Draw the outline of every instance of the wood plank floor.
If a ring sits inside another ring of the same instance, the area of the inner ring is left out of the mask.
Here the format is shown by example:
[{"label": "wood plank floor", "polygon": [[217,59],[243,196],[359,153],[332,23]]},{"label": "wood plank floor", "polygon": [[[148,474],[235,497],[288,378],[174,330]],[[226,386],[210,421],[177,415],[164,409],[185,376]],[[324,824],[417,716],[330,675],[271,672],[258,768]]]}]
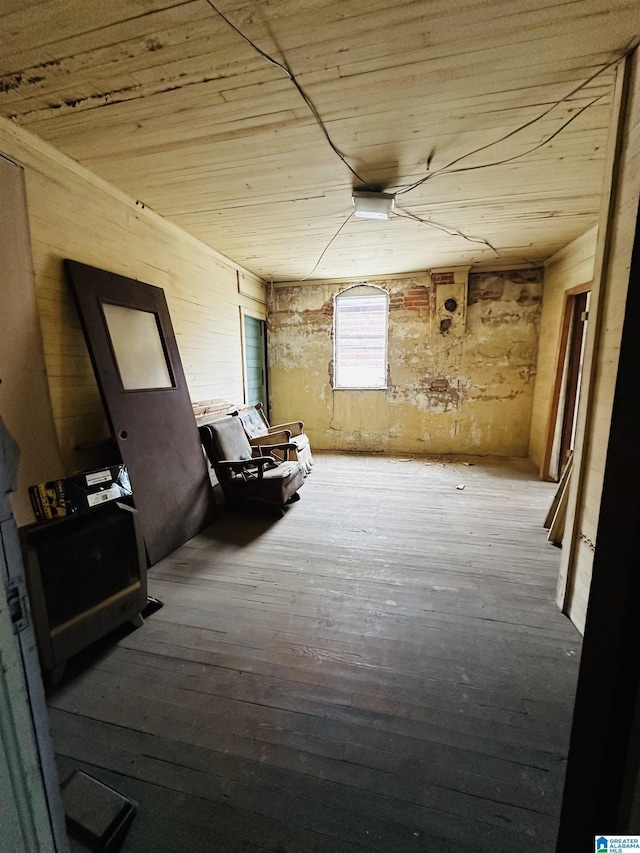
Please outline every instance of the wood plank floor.
[{"label": "wood plank floor", "polygon": [[141,808],[124,844],[125,853],[272,851],[279,853],[500,851],[522,853],[554,850],[580,644],[578,632],[553,604],[560,552],[547,542],[542,524],[555,486],[539,482],[525,460],[394,458],[320,454],[297,502],[280,521],[260,513],[225,513],[216,524],[150,570],[150,593],[165,603],[139,630],[126,630],[72,663],[64,681],[48,699],[61,776],[80,766],[138,801]]}]

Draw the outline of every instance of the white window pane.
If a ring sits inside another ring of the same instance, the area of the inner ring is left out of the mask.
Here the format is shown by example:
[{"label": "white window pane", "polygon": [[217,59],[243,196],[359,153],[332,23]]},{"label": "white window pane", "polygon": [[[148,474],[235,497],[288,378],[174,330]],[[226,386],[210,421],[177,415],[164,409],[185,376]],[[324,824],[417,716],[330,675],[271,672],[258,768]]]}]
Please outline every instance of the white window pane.
[{"label": "white window pane", "polygon": [[124,390],[141,390],[173,387],[156,317],[154,313],[106,303],[102,303],[103,310],[116,362]]},{"label": "white window pane", "polygon": [[375,388],[386,387],[386,345],[388,302],[386,294],[362,296],[356,296],[350,293],[336,298],[335,309],[335,387],[348,387]]}]

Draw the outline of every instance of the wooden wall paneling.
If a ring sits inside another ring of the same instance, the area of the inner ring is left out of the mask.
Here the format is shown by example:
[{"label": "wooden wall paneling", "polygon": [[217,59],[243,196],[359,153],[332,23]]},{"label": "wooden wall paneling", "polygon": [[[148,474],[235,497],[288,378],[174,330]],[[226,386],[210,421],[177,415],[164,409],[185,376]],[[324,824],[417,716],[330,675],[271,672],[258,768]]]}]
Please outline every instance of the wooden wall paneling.
[{"label": "wooden wall paneling", "polygon": [[[637,173],[633,172],[634,159],[639,155],[633,144],[633,129],[638,123],[640,92],[637,71],[637,53],[620,67],[616,96],[617,127],[609,142],[607,175],[610,190],[604,198],[594,270],[594,287],[591,295],[589,324],[584,357],[581,402],[578,413],[572,482],[567,515],[565,545],[563,549],[557,596],[558,605],[569,615],[580,630],[584,629],[590,585],[606,448],[613,395],[612,381],[616,370],[622,322],[620,296],[626,294],[628,283],[628,261],[633,243],[633,226],[638,194]],[[635,176],[622,183],[622,174]],[[628,214],[630,209],[635,211],[629,222]],[[628,218],[620,215],[622,206]]]},{"label": "wooden wall paneling", "polygon": [[53,419],[50,390],[47,383],[40,321],[36,298],[24,171],[19,165],[0,155],[0,254],[4,268],[0,280],[0,304],[2,308],[0,323],[0,409],[4,422],[21,448],[18,491],[11,497],[13,512],[18,524],[23,525],[34,521],[27,486],[62,476],[64,471]]},{"label": "wooden wall paneling", "polygon": [[630,834],[638,832],[637,793],[640,777],[640,732],[638,728],[640,683],[636,662],[640,653],[637,626],[637,604],[640,591],[638,564],[640,557],[640,507],[637,484],[640,477],[639,454],[625,451],[637,442],[637,401],[629,389],[636,386],[640,355],[637,328],[640,321],[640,292],[636,285],[640,276],[640,213],[636,186],[635,203],[620,210],[635,236],[630,267],[620,258],[621,271],[629,280],[605,463],[589,601],[569,752],[557,851],[561,853],[569,848],[588,848],[595,834]]},{"label": "wooden wall paneling", "polygon": [[592,279],[594,256],[597,238],[597,227],[593,227],[556,253],[545,265],[545,276],[534,397],[531,426],[529,454],[532,460],[542,471],[549,426],[549,416],[558,356],[558,337],[560,333],[563,303],[565,290]]},{"label": "wooden wall paneling", "polygon": [[[237,294],[236,265],[79,166],[59,152],[19,128],[2,120],[0,124],[0,148],[24,164],[29,204],[38,309],[56,428],[66,471],[93,467],[91,453],[76,448],[103,440],[109,433],[77,317],[62,271],[62,257],[69,255],[99,266],[108,266],[129,277],[157,282],[165,289],[192,399],[223,398],[235,404],[242,398],[242,364],[237,312],[241,297]],[[41,415],[39,403],[35,410]]]},{"label": "wooden wall paneling", "polygon": [[238,272],[237,273],[237,284],[238,292],[241,296],[248,297],[249,300],[264,306],[266,302],[265,284],[259,280]]}]

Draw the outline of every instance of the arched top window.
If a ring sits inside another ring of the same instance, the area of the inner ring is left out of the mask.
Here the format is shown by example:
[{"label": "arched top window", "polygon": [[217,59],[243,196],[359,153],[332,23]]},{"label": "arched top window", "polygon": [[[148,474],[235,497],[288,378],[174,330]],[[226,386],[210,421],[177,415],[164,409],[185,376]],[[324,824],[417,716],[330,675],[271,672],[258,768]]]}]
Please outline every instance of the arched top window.
[{"label": "arched top window", "polygon": [[337,389],[381,389],[387,387],[387,344],[388,292],[382,288],[374,285],[357,284],[344,289],[334,296],[334,376],[333,387]]}]

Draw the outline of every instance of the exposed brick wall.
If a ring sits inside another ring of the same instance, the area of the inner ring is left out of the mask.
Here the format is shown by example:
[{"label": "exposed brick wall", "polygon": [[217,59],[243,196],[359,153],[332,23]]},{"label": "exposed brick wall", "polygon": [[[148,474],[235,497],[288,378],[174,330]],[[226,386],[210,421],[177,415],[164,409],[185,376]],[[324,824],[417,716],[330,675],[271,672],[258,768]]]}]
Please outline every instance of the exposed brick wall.
[{"label": "exposed brick wall", "polygon": [[431,305],[431,289],[423,285],[414,285],[408,289],[404,295],[403,302],[403,308],[410,310],[428,310]]},{"label": "exposed brick wall", "polygon": [[[485,272],[469,275],[469,302],[465,304],[465,273],[440,272],[437,285],[427,272],[375,282],[389,293],[388,352],[388,383],[385,389],[332,389],[333,331],[333,298],[351,282],[329,282],[275,288],[269,309],[269,343],[273,415],[276,421],[301,418],[317,448],[369,450],[486,453],[520,456],[527,455],[535,372],[542,275],[541,270]],[[445,298],[454,294],[458,305],[453,313],[444,309]],[[444,331],[442,321],[453,324]]]}]

